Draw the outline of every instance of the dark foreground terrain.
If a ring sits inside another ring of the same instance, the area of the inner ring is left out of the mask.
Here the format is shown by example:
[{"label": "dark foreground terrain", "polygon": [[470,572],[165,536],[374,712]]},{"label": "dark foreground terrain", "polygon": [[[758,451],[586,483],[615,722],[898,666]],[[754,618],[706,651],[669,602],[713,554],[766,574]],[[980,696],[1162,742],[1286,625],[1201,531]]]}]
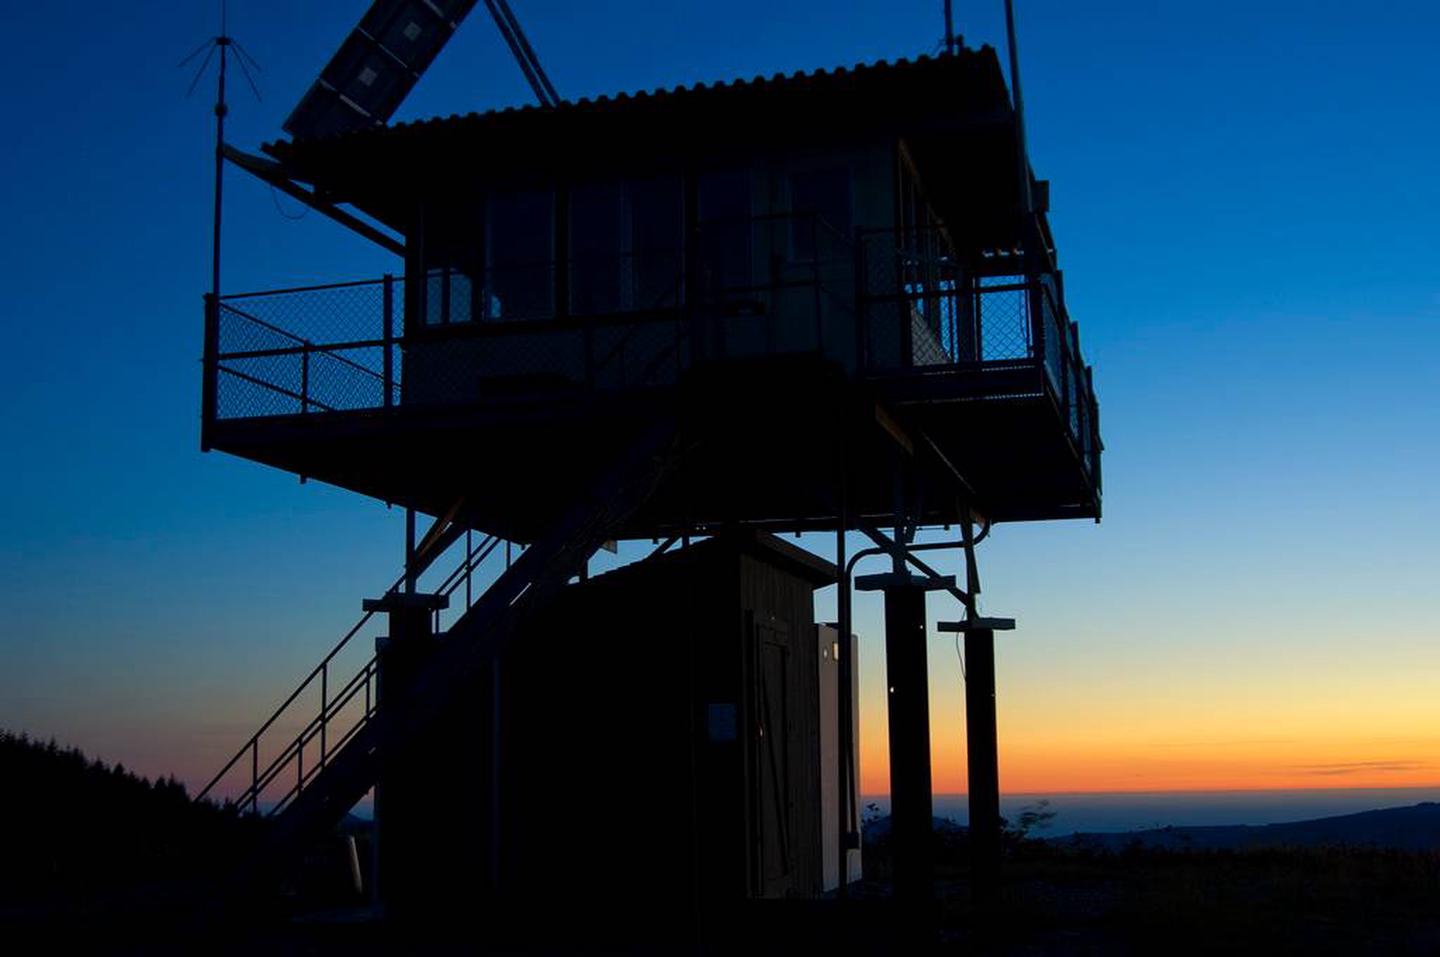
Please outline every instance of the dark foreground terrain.
[{"label": "dark foreground terrain", "polygon": [[1002,886],[992,906],[977,910],[960,866],[948,868],[941,936],[958,950],[1000,954],[1138,954],[1189,953],[1343,954],[1440,954],[1440,856],[1430,853],[1359,849],[1280,848],[1238,851],[1169,851],[1137,849],[1116,853],[1028,846],[1011,852]]},{"label": "dark foreground terrain", "polygon": [[[1440,955],[1440,854],[1436,850],[1327,845],[1340,828],[1358,828],[1370,836],[1399,832],[1409,842],[1437,808],[1423,805],[1267,832],[1271,835],[1322,842],[1319,846],[1258,846],[1254,829],[1230,829],[1229,847],[1215,847],[1222,834],[1093,840],[1037,841],[1010,834],[1003,883],[978,901],[969,885],[965,831],[954,826],[941,829],[937,869],[939,899],[929,912],[900,911],[888,893],[888,851],[884,825],[872,828],[865,850],[866,880],[846,900],[753,902],[708,923],[706,947],[692,937],[647,952],[838,954],[931,953],[1014,955],[1234,953]],[[236,864],[262,835],[260,824],[190,801],[174,781],[149,782],[60,748],[0,732],[0,939],[9,953],[29,953],[28,941],[44,941],[47,950],[88,953],[365,954],[554,952],[552,931],[569,924],[588,877],[579,870],[602,862],[580,848],[575,862],[557,862],[556,895],[530,912],[509,911],[505,935],[497,945],[498,918],[480,902],[444,927],[400,927],[374,919],[353,882],[342,834],[311,852],[298,872],[281,885],[246,890],[231,880]],[[352,821],[346,827],[363,849],[369,841],[364,826]],[[647,924],[643,889],[638,889],[635,926]],[[594,951],[626,952],[613,944]]]}]

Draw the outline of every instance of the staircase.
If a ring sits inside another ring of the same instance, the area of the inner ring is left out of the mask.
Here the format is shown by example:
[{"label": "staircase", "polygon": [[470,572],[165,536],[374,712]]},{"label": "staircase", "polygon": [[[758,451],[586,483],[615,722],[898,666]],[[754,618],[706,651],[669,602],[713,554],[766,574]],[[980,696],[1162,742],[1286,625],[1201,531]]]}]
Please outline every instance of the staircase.
[{"label": "staircase", "polygon": [[[526,548],[477,599],[470,594],[475,571],[502,542],[486,535],[476,545],[468,532],[462,561],[435,590],[446,597],[465,589],[464,612],[442,633],[434,654],[414,680],[411,706],[393,714],[378,706],[375,691],[379,662],[373,656],[333,693],[330,676],[338,657],[367,624],[373,612],[367,612],[196,798],[206,800],[222,781],[249,767],[249,783],[226,804],[273,820],[267,850],[281,855],[309,837],[330,829],[375,785],[380,756],[389,746],[423,737],[480,667],[503,649],[519,613],[538,604],[580,572],[588,558],[648,500],[683,453],[673,420],[656,422],[619,453],[543,536]],[[319,686],[320,708],[291,739],[287,736],[297,705]],[[278,752],[262,767],[261,755],[279,735]],[[400,589],[404,576],[390,590]]]}]

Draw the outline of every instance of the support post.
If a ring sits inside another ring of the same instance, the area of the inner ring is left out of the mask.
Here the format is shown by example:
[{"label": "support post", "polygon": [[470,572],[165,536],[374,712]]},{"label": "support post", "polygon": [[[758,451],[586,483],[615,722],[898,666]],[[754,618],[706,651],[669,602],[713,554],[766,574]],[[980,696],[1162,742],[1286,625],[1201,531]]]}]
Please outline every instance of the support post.
[{"label": "support post", "polygon": [[1001,821],[999,801],[998,754],[995,688],[994,631],[986,628],[975,628],[966,632],[964,639],[966,670],[966,729],[968,764],[969,831],[972,861],[972,889],[988,897],[998,882],[1000,869]]},{"label": "support post", "polygon": [[934,899],[933,872],[933,813],[925,593],[953,585],[953,579],[917,576],[899,572],[857,577],[856,588],[863,591],[881,590],[884,594],[884,609],[891,794],[891,837],[894,895],[910,908],[924,909]]},{"label": "support post", "polygon": [[969,824],[972,892],[978,900],[991,900],[998,889],[1001,867],[1002,818],[1000,813],[994,636],[995,630],[1013,630],[1014,619],[972,617],[964,621],[939,623],[940,632],[960,632],[964,635]]},{"label": "support post", "polygon": [[927,652],[925,636],[925,590],[905,584],[884,590],[884,616],[886,636],[886,665],[891,791],[892,842],[894,858],[894,888],[897,898],[915,901],[928,900],[933,896],[933,812],[930,746]]},{"label": "support post", "polygon": [[837,627],[840,653],[837,664],[837,711],[838,777],[837,787],[838,829],[837,844],[839,865],[837,894],[842,898],[848,896],[850,852],[860,847],[853,783],[856,772],[854,765],[854,701],[852,601],[847,562],[846,535],[848,521],[844,474],[842,469],[840,519],[836,542],[837,592]]},{"label": "support post", "polygon": [[[375,791],[375,873],[371,891],[384,912],[392,916],[408,916],[424,911],[446,891],[445,882],[454,875],[440,863],[445,858],[436,848],[448,847],[445,819],[448,809],[437,805],[437,796],[447,791],[447,754],[442,741],[419,740],[394,743],[380,752]],[[377,640],[376,708],[398,719],[414,705],[413,684],[435,649],[436,639],[431,627],[435,611],[449,604],[444,596],[406,591],[363,601],[364,611],[387,613],[390,634]]]}]

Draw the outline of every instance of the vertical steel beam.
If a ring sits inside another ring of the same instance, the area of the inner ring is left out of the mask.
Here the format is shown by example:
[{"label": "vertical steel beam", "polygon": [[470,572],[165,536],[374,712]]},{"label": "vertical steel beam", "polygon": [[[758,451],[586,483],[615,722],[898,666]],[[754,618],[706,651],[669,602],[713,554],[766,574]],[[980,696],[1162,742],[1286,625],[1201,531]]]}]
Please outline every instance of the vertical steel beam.
[{"label": "vertical steel beam", "polygon": [[[979,617],[971,606],[964,621],[938,623],[937,631],[964,634],[969,823],[972,894],[978,902],[991,902],[998,891],[1001,869],[1003,825],[1000,810],[996,705],[995,651],[994,637],[997,630],[1014,630],[1014,619]],[[966,540],[972,586],[978,595],[978,574],[974,571],[973,544],[967,521]]]},{"label": "vertical steel beam", "polygon": [[1001,820],[999,804],[999,792],[994,633],[993,629],[977,627],[966,631],[964,638],[966,674],[966,726],[968,773],[969,834],[972,862],[972,887],[978,897],[990,897],[999,881],[1001,850]]},{"label": "vertical steel beam", "polygon": [[[930,902],[934,899],[933,868],[933,809],[925,595],[930,591],[952,588],[953,578],[914,575],[898,570],[883,574],[861,576],[855,580],[858,590],[883,591],[886,652],[886,673],[891,796],[891,841],[894,895],[908,913],[916,935],[927,932]],[[898,539],[888,548],[900,569],[906,561],[904,539]]]},{"label": "vertical steel beam", "polygon": [[926,636],[925,631],[925,589],[905,583],[897,583],[884,589],[884,617],[886,636],[886,665],[891,793],[891,838],[894,866],[894,891],[897,897],[909,901],[929,900],[933,895],[932,818],[933,819]]},{"label": "vertical steel beam", "polygon": [[836,546],[837,590],[837,629],[839,633],[839,652],[837,664],[837,743],[838,799],[837,803],[838,879],[837,894],[841,897],[848,897],[849,851],[859,846],[857,810],[853,805],[854,760],[853,719],[855,703],[852,697],[853,681],[852,602],[847,555],[848,507],[848,451],[842,446],[839,474],[838,514]]}]

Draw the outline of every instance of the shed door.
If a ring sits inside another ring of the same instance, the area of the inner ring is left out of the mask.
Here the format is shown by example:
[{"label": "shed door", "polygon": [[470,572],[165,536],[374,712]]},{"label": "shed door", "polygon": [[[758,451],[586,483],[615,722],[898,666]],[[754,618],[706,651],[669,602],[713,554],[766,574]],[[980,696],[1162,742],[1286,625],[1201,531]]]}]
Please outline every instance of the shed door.
[{"label": "shed door", "polygon": [[759,897],[784,897],[790,887],[792,866],[791,795],[789,740],[789,638],[783,622],[756,621],[754,647],[753,800],[755,862]]}]

